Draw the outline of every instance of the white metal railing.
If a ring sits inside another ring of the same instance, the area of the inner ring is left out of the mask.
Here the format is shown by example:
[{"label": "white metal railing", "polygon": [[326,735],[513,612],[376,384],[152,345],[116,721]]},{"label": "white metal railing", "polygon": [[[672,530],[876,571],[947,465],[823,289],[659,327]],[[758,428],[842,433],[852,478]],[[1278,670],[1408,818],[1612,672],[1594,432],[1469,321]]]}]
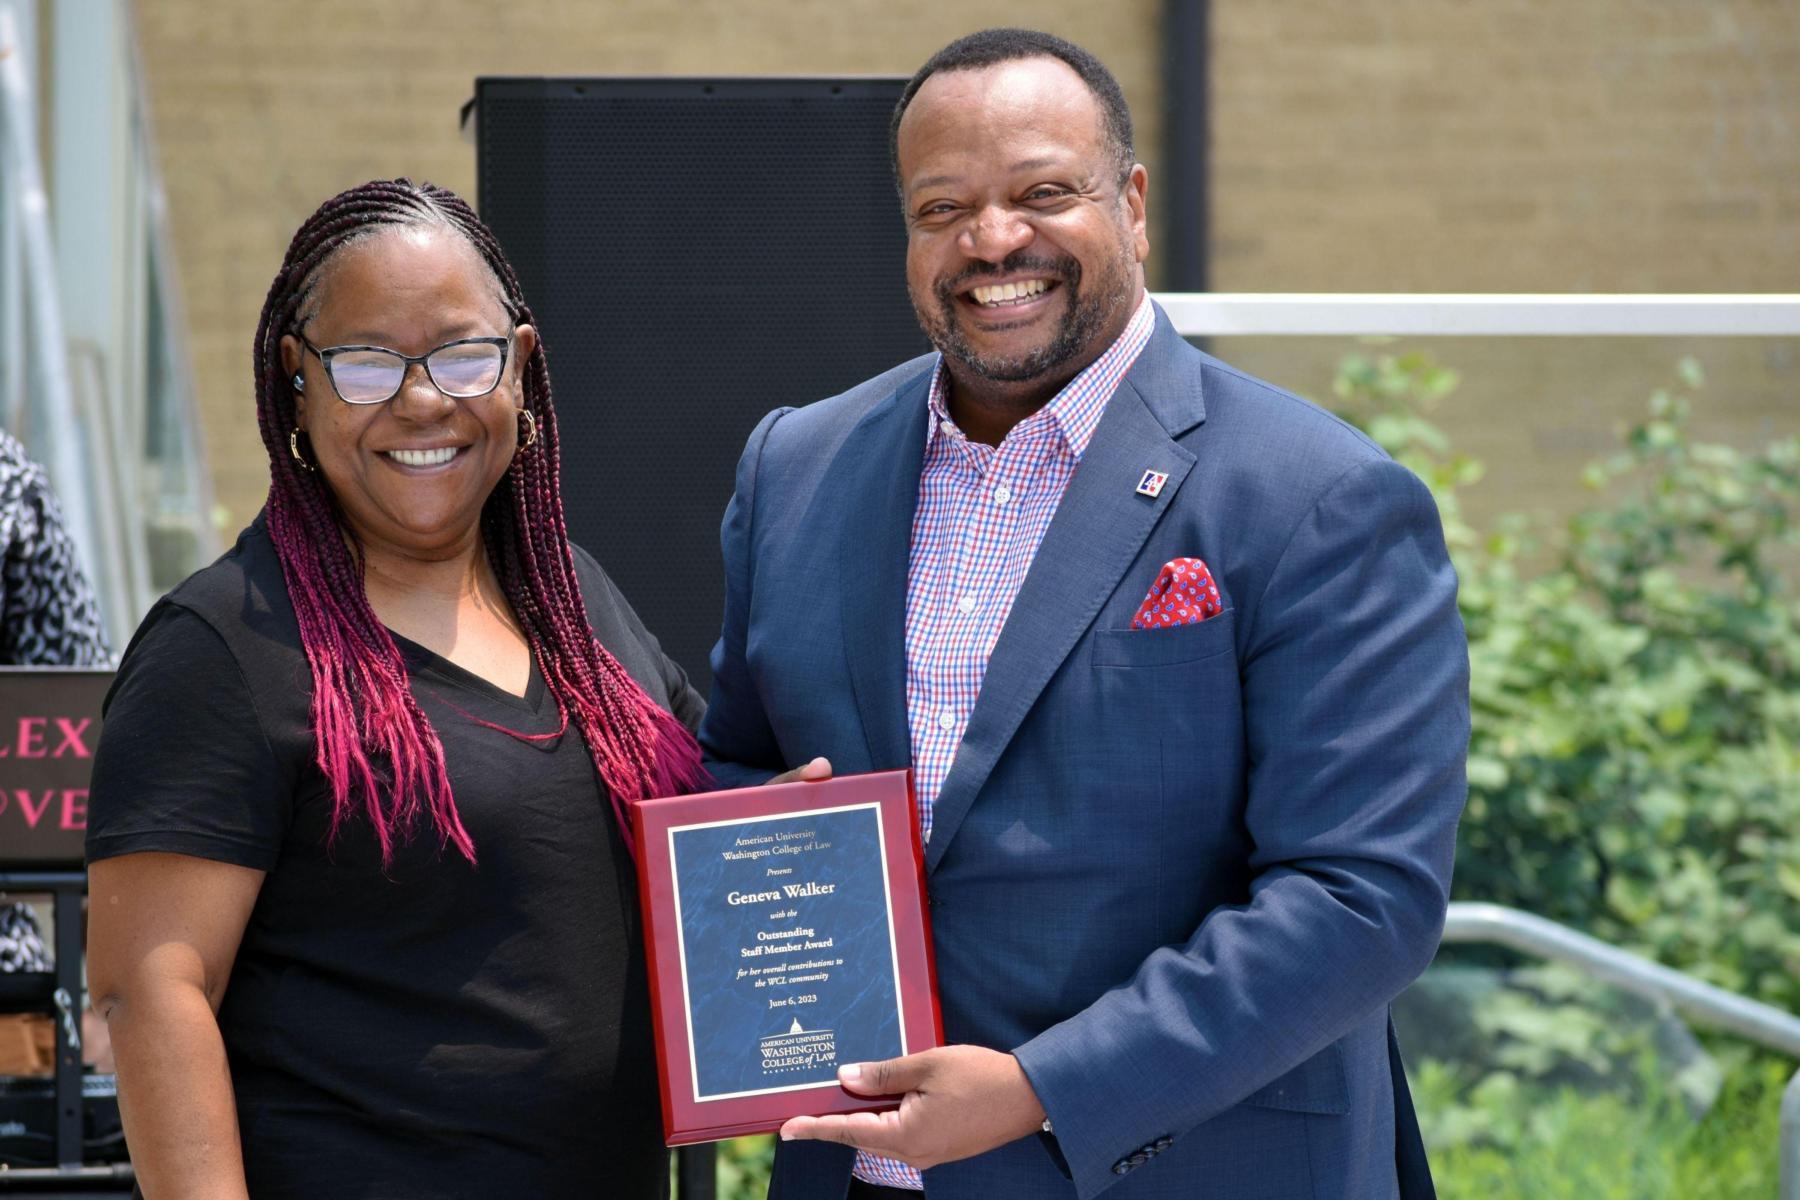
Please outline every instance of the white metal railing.
[{"label": "white metal railing", "polygon": [[1800,336],[1800,294],[1708,295],[1410,294],[1157,293],[1155,297],[1183,336],[1279,335],[1284,336]]},{"label": "white metal railing", "polygon": [[1800,1017],[1729,991],[1534,914],[1490,903],[1459,902],[1450,904],[1442,939],[1447,944],[1476,942],[1493,944],[1579,967],[1586,975],[1657,1002],[1666,1002],[1703,1023],[1800,1059]]},{"label": "white metal railing", "polygon": [[[217,553],[210,474],[202,453],[160,189],[126,0],[43,6],[0,0],[0,419],[48,472],[87,575],[92,577],[113,644],[119,648],[155,597]],[[50,87],[35,85],[30,71],[39,20],[49,24],[54,67]],[[55,186],[47,185],[37,133],[43,127],[55,147]]]}]

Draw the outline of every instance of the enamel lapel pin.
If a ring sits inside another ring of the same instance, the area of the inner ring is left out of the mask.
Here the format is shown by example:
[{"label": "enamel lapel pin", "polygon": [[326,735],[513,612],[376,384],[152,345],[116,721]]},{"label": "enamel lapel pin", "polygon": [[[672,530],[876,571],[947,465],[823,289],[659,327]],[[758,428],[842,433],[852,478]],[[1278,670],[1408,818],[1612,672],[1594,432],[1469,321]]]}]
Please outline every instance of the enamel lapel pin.
[{"label": "enamel lapel pin", "polygon": [[1135,488],[1137,494],[1152,498],[1157,498],[1168,478],[1167,473],[1147,469]]}]

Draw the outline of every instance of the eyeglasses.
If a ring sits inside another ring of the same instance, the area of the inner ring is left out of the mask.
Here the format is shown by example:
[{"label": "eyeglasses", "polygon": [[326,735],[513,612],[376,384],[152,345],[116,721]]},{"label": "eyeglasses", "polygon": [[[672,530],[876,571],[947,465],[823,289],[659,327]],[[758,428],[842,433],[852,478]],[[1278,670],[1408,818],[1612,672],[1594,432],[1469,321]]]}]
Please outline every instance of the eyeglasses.
[{"label": "eyeglasses", "polygon": [[336,394],[346,403],[361,405],[382,403],[397,394],[412,363],[423,364],[433,385],[446,396],[459,399],[478,398],[496,389],[503,375],[512,337],[461,338],[444,344],[420,356],[407,356],[381,346],[342,345],[321,349],[302,336],[302,344],[319,358]]}]

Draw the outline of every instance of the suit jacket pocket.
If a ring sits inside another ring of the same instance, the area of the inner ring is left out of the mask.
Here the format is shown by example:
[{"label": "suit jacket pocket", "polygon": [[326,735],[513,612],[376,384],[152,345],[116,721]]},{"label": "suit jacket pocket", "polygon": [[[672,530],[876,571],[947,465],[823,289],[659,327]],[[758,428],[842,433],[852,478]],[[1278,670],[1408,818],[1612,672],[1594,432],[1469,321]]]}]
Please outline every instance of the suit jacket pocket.
[{"label": "suit jacket pocket", "polygon": [[1202,622],[1154,629],[1099,629],[1093,634],[1093,661],[1097,667],[1135,667],[1183,664],[1210,658],[1231,651],[1234,647],[1235,608],[1226,610]]},{"label": "suit jacket pocket", "polygon": [[1341,1115],[1348,1112],[1348,1101],[1341,1043],[1333,1043],[1319,1053],[1247,1097],[1242,1103],[1250,1106],[1300,1112]]}]

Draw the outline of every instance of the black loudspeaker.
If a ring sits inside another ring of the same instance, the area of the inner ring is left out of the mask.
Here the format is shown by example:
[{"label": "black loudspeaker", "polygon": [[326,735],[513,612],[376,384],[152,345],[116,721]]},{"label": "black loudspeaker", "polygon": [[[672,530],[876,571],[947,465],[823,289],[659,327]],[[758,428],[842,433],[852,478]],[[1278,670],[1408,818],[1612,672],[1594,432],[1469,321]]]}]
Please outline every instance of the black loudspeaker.
[{"label": "black loudspeaker", "polygon": [[513,262],[547,344],[562,443],[562,488],[571,536],[602,563],[667,650],[705,691],[724,598],[717,530],[746,436],[769,409],[828,397],[929,348],[913,317],[904,284],[905,233],[888,159],[887,126],[904,81],[897,79],[495,79],[478,80],[474,103],[480,211]]}]

